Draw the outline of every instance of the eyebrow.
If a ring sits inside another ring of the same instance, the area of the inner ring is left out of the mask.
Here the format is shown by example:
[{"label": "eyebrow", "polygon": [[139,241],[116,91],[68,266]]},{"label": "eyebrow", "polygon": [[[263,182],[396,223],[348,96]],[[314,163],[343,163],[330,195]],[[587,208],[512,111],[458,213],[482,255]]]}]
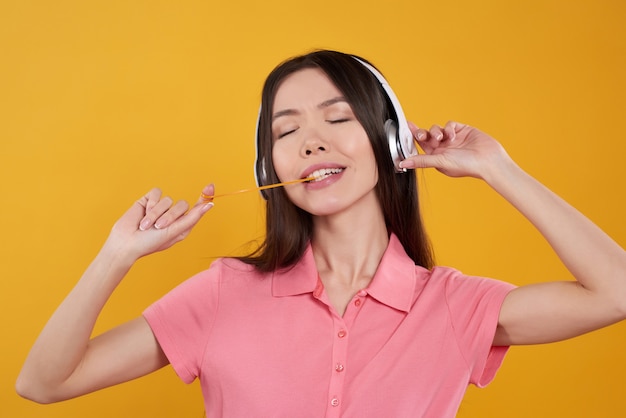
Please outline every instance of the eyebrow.
[{"label": "eyebrow", "polygon": [[[321,109],[329,107],[337,103],[344,102],[348,101],[342,96],[338,96],[325,101],[317,105],[317,109]],[[287,109],[276,112],[272,116],[272,122],[278,118],[285,116],[295,115],[301,113],[295,109]]]}]

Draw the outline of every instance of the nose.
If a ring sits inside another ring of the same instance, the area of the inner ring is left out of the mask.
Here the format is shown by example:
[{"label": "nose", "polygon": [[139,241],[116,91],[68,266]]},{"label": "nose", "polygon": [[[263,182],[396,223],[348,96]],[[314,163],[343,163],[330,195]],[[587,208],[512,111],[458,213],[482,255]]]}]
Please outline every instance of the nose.
[{"label": "nose", "polygon": [[305,156],[309,156],[317,154],[321,152],[325,152],[329,150],[329,144],[321,137],[320,133],[316,130],[311,130],[308,134],[302,145],[302,152]]},{"label": "nose", "polygon": [[306,149],[305,150],[305,155],[311,155],[316,152],[322,152],[326,151],[326,149],[325,147],[320,145],[321,146],[314,147],[310,147]]}]

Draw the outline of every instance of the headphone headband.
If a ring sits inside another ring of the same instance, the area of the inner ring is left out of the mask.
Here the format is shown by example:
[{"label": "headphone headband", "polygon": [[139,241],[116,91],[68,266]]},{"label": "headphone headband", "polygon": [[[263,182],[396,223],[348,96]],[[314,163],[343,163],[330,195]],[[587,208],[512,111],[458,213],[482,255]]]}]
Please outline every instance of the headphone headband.
[{"label": "headphone headband", "polygon": [[[388,136],[390,149],[396,172],[406,172],[407,170],[399,166],[400,162],[410,156],[417,154],[412,134],[400,103],[397,97],[387,81],[381,73],[374,67],[370,64],[357,57],[352,57],[359,62],[371,72],[376,77],[392,105],[396,117],[396,121],[388,120],[385,124],[386,128],[386,132]],[[397,132],[392,132],[394,129],[390,121],[395,122],[395,129]]]}]

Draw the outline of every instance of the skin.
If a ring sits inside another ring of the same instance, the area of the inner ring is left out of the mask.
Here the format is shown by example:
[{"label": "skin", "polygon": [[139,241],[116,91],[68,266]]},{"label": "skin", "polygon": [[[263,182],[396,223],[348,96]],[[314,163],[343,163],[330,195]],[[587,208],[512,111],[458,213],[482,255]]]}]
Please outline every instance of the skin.
[{"label": "skin", "polygon": [[302,184],[286,188],[290,201],[313,215],[314,231],[312,241],[313,253],[320,276],[328,296],[338,313],[342,315],[348,303],[360,289],[367,287],[388,244],[388,237],[383,215],[374,190],[378,177],[374,156],[366,133],[345,101],[338,101],[329,106],[323,105],[331,99],[341,98],[342,94],[319,69],[307,69],[296,73],[284,80],[275,98],[274,114],[285,115],[274,118],[272,128],[274,138],[273,159],[276,172],[281,181],[300,177],[310,167],[329,165],[337,165],[345,167],[340,180],[321,189],[309,190]]},{"label": "skin", "polygon": [[[189,205],[183,201],[174,203],[170,197],[163,197],[160,189],[153,189],[137,201],[115,224],[102,248],[76,285],[51,317],[36,341],[27,358],[16,383],[16,391],[24,397],[40,403],[56,402],[78,396],[142,376],[165,366],[168,362],[146,321],[140,316],[97,337],[90,339],[97,317],[114,290],[135,262],[143,256],[166,249],[185,238],[200,219],[214,205],[201,199],[188,211]],[[206,195],[213,195],[213,186],[206,186],[203,191]]]},{"label": "skin", "polygon": [[[424,153],[405,160],[402,166],[419,169],[434,168],[451,177],[474,177],[484,181],[525,216],[546,239],[572,275],[573,281],[536,284],[520,287],[510,293],[504,301],[494,341],[495,345],[532,344],[563,340],[626,319],[626,252],[589,220],[522,170],[507,154],[497,141],[473,127],[450,121],[444,127],[436,125],[427,130],[411,124],[411,130]],[[373,153],[362,128],[341,100],[329,106],[319,106],[342,95],[324,74],[316,70],[302,70],[286,79],[277,94],[274,112],[290,111],[274,120],[275,147],[273,157],[277,174],[282,181],[301,177],[304,170],[314,164],[334,163],[346,168],[338,180],[316,189],[300,184],[286,186],[289,197],[295,204],[314,215],[313,253],[326,291],[337,312],[341,314],[355,293],[369,284],[388,243],[383,217],[373,189],[377,179]],[[24,397],[43,403],[64,400],[141,376],[165,366],[168,362],[145,320],[140,317],[90,340],[90,336],[101,309],[129,269],[140,257],[166,249],[184,238],[213,205],[200,200],[190,209],[185,202],[174,202],[154,188],[133,205],[116,223],[103,247],[77,284],[50,319],[31,350],[18,379],[17,390]],[[202,190],[207,195],[213,195],[213,185]],[[338,115],[344,122],[332,124]]]},{"label": "skin", "polygon": [[520,287],[510,293],[504,301],[500,314],[494,345],[537,344],[564,340],[626,319],[626,252],[604,232],[578,211],[522,170],[507,154],[500,144],[488,135],[470,126],[449,121],[444,127],[434,126],[428,131],[411,126],[412,133],[426,154],[408,159],[401,164],[407,168],[435,168],[451,177],[471,176],[483,180],[528,219],[546,239],[573,277],[573,281],[534,284]]},{"label": "skin", "polygon": [[286,188],[289,198],[296,205],[317,217],[326,217],[350,210],[362,199],[367,199],[369,205],[377,205],[375,198],[374,188],[378,180],[378,175],[373,152],[370,146],[368,137],[341,93],[320,69],[308,69],[297,72],[285,79],[275,97],[272,127],[272,133],[274,142],[273,157],[275,171],[281,181],[299,178],[310,169],[319,165],[345,167],[341,180],[329,187],[313,190],[301,185]]}]

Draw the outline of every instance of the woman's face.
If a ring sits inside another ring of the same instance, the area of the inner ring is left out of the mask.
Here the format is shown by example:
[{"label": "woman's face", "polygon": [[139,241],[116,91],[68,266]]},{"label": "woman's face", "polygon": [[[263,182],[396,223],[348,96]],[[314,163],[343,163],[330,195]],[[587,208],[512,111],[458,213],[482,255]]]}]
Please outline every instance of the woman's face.
[{"label": "woman's face", "polygon": [[279,179],[285,181],[315,176],[316,180],[284,187],[290,199],[298,207],[314,215],[328,215],[343,211],[360,202],[377,202],[374,190],[378,177],[375,158],[367,135],[340,91],[320,69],[304,69],[288,76],[281,84],[276,94],[272,115],[272,136],[274,143],[272,155],[274,168]]}]

